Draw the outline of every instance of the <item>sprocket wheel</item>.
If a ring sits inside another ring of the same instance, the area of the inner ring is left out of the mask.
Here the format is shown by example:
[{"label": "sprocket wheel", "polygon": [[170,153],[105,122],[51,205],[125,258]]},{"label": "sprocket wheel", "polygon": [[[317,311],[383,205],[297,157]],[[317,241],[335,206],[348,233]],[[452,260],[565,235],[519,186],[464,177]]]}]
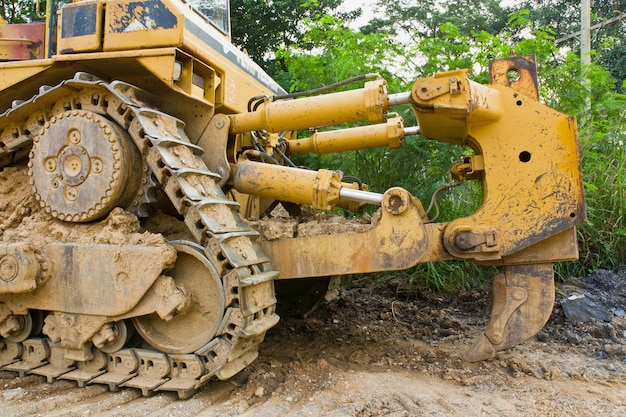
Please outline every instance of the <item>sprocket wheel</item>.
[{"label": "sprocket wheel", "polygon": [[47,213],[60,220],[76,222],[85,222],[104,217],[114,207],[128,205],[137,192],[141,178],[135,171],[141,163],[141,156],[130,138],[116,123],[99,114],[84,110],[68,110],[50,118],[38,136],[34,138],[32,150],[30,154],[29,171],[36,198]]},{"label": "sprocket wheel", "polygon": [[166,272],[186,294],[188,301],[186,309],[167,322],[155,314],[133,318],[133,322],[138,333],[145,341],[162,352],[180,354],[194,352],[211,341],[216,334],[221,324],[225,308],[225,299],[224,290],[219,275],[214,267],[204,255],[201,246],[190,242],[178,241],[172,244],[178,252],[176,263],[173,269]]}]

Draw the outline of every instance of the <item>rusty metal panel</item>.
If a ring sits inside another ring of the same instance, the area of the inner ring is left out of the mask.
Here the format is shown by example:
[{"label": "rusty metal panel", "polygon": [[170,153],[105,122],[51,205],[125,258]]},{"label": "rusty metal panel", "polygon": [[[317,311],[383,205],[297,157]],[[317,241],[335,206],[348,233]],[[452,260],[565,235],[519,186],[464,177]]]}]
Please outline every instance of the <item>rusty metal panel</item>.
[{"label": "rusty metal panel", "polygon": [[535,99],[536,86],[532,74],[535,65],[528,59],[511,59],[492,64],[500,69],[496,72],[503,76],[514,67],[520,75],[517,84],[495,77],[496,82],[490,86],[480,85],[468,79],[466,72],[459,71],[444,73],[416,82],[413,88],[414,109],[423,135],[432,139],[469,146],[481,160],[467,176],[481,181],[483,201],[478,210],[472,215],[452,221],[446,226],[443,238],[446,250],[451,256],[485,262],[497,261],[571,228],[585,219],[585,208],[575,120],[544,105]]},{"label": "rusty metal panel", "polygon": [[0,24],[0,61],[5,60],[23,60],[44,59],[45,23],[39,23],[19,24]]},{"label": "rusty metal panel", "polygon": [[62,311],[80,314],[107,315],[111,316],[123,314],[135,306],[162,272],[174,262],[175,253],[169,245],[155,246],[121,245],[83,245],[71,243],[60,243],[47,246],[41,250],[45,258],[50,275],[45,282],[32,292],[17,294],[0,295],[0,299],[17,308],[36,308],[55,311]]},{"label": "rusty metal panel", "polygon": [[0,242],[0,293],[15,293],[33,291],[44,279],[45,274],[41,274],[41,266],[36,252],[32,246],[25,244]]},{"label": "rusty metal panel", "polygon": [[405,190],[397,187],[387,191],[383,198],[383,210],[380,222],[370,230],[366,232],[333,234],[266,241],[260,243],[272,260],[272,264],[280,273],[279,279],[324,276],[403,269],[416,265],[428,249],[429,243],[426,230],[422,222],[423,210],[420,203]]},{"label": "rusty metal panel", "polygon": [[529,97],[539,100],[537,72],[534,54],[528,56],[504,58],[490,61],[489,66],[490,80],[491,84],[498,84],[507,86]]}]

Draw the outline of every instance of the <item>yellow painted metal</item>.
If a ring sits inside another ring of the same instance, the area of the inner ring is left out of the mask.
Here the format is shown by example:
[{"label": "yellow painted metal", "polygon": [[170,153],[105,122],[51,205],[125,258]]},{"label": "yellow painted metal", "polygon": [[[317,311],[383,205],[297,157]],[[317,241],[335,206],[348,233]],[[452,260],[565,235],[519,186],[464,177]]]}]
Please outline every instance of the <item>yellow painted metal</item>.
[{"label": "yellow painted metal", "polygon": [[[465,72],[443,73],[433,78],[418,81],[413,88],[414,107],[423,134],[430,138],[470,146],[481,158],[482,172],[472,171],[472,176],[482,181],[483,203],[472,216],[455,220],[446,226],[444,243],[448,252],[458,258],[467,258],[481,261],[498,260],[568,229],[581,222],[585,216],[584,201],[578,152],[576,123],[574,119],[553,110],[539,102],[502,85],[480,86],[468,80]],[[459,87],[442,94],[440,91],[451,85]]]},{"label": "yellow painted metal", "polygon": [[307,153],[314,153],[318,155],[362,149],[387,146],[394,148],[400,147],[404,138],[403,121],[401,117],[395,117],[388,120],[387,122],[369,126],[363,126],[339,130],[316,132],[308,138],[289,141],[287,143],[291,155]]},{"label": "yellow painted metal", "polygon": [[250,161],[241,161],[236,165],[232,178],[235,188],[242,193],[255,195],[260,197],[297,203],[311,205],[318,209],[329,210],[335,206],[339,199],[339,191],[342,186],[340,177],[337,172],[325,170],[315,171],[270,164],[266,164]]},{"label": "yellow painted metal", "polygon": [[[206,63],[215,71],[215,79],[210,91],[206,91],[205,95],[214,94],[215,105],[224,113],[245,112],[250,97],[263,94],[276,94],[265,87],[259,78],[252,77],[243,71],[231,60],[225,57],[219,49],[214,49],[212,45],[208,45],[192,32],[185,32],[183,49],[191,58],[194,62],[198,61]],[[241,65],[254,65],[253,69],[261,74],[260,68],[250,62],[243,61],[241,57]],[[239,55],[235,55],[235,51],[242,54],[231,44],[228,48],[233,50],[232,55],[239,57]]]},{"label": "yellow painted metal", "polygon": [[362,203],[340,199],[340,189],[347,189],[367,191],[367,186],[363,184],[353,183],[342,182],[340,174],[336,171],[324,170],[315,171],[291,167],[243,160],[232,166],[233,172],[231,179],[237,193],[237,200],[245,207],[244,212],[249,216],[258,217],[261,208],[267,208],[267,205],[254,208],[250,205],[261,203],[257,199],[251,200],[245,195],[257,197],[272,202],[277,200],[292,203],[308,205],[320,210],[331,210],[336,207],[341,207],[355,212],[364,207]]},{"label": "yellow painted metal", "polygon": [[23,243],[4,243],[0,245],[0,294],[9,293],[13,293],[28,292],[33,290],[45,280],[44,274],[41,274],[41,266],[38,261],[33,247]]},{"label": "yellow painted metal", "polygon": [[134,50],[141,49],[147,46],[156,47],[182,46],[184,35],[183,13],[179,11],[176,4],[168,0],[160,0],[162,8],[161,13],[169,13],[175,21],[171,27],[152,27],[155,23],[150,16],[150,6],[134,0],[107,0],[104,27],[104,51],[121,50]]},{"label": "yellow painted metal", "polygon": [[[41,282],[34,291],[18,293],[16,289],[2,289],[0,300],[8,305],[15,311],[24,311],[31,308],[55,311],[64,311],[77,314],[104,315],[112,316],[124,314],[137,305],[139,301],[161,274],[163,270],[173,265],[176,259],[176,253],[171,246],[165,244],[152,246],[146,245],[119,245],[60,243],[54,243],[39,248],[45,255],[44,259],[47,264],[37,266],[40,271],[45,271],[47,276],[38,278]],[[29,254],[28,244],[10,245],[3,243],[0,246],[0,253]],[[104,294],[124,293],[124,297],[107,298],[108,302],[104,305],[102,301]],[[99,287],[101,291],[92,291]]]},{"label": "yellow painted metal", "polygon": [[[350,247],[352,241],[359,242],[368,240],[384,232],[377,231],[381,224],[372,226],[373,231],[345,234],[338,234],[303,237],[281,240],[263,241],[263,248],[270,256],[280,272],[280,279],[303,278],[307,277],[358,273],[409,268],[420,263],[454,260],[458,258],[448,253],[444,245],[444,233],[447,223],[427,223],[422,225],[423,211],[420,202],[413,197],[413,201],[418,205],[419,220],[415,219],[423,227],[424,241],[428,243],[426,247],[416,246],[414,251],[407,249],[397,253],[398,258],[390,262],[385,269],[365,270],[362,264],[350,263],[344,249],[337,253],[342,253],[343,260],[326,260],[318,251],[327,251],[327,245],[343,245]],[[496,261],[478,262],[485,265],[519,265],[566,261],[578,258],[578,246],[576,240],[575,228],[571,228],[511,255]],[[363,245],[360,250],[370,250],[369,256],[365,251],[360,257],[376,257],[377,246]],[[281,256],[282,251],[300,254],[296,257]],[[382,210],[382,219],[390,215]],[[391,218],[388,224],[394,223],[397,219]],[[333,263],[327,267],[323,266],[329,262]]]},{"label": "yellow painted metal", "polygon": [[[220,85],[221,80],[214,69],[210,66],[202,62],[195,59],[189,55],[179,51],[177,53],[177,61],[181,66],[181,71],[180,78],[175,80],[175,85],[183,89],[186,93],[195,98],[205,100],[213,106],[216,105],[216,88]],[[168,75],[172,76],[171,71]]]},{"label": "yellow painted metal", "polygon": [[489,69],[491,84],[500,84],[511,88],[535,100],[539,100],[539,95],[537,81],[537,73],[535,57],[531,55],[520,57],[511,57],[489,61]]},{"label": "yellow painted metal", "polygon": [[[186,118],[188,133],[195,143],[218,108],[221,113],[245,112],[251,96],[284,94],[284,90],[242,52],[230,43],[224,35],[207,23],[185,3],[175,0],[157,0],[147,5],[140,1],[116,0],[107,2],[102,22],[94,22],[95,27],[102,27],[103,51],[81,52],[72,48],[80,43],[80,36],[61,39],[60,31],[52,30],[50,18],[46,22],[46,46],[59,40],[66,54],[55,54],[51,58],[1,63],[0,91],[16,85],[10,93],[0,96],[0,109],[4,110],[10,107],[13,100],[26,100],[35,95],[41,85],[55,85],[81,71],[107,79],[123,80],[165,98],[164,110],[180,118]],[[160,19],[167,14],[171,27],[150,26],[152,18]],[[68,9],[88,2],[78,2],[62,5]],[[47,39],[54,32],[58,39]],[[134,25],[131,17],[140,19]],[[100,0],[98,8],[106,3]],[[182,70],[180,78],[174,76]],[[140,22],[147,28],[142,29]],[[95,20],[98,16],[89,16]]]},{"label": "yellow painted metal", "polygon": [[[558,262],[578,259],[578,248],[575,227],[566,230],[510,255],[503,257],[502,259],[490,261],[479,261],[484,265],[516,265],[545,262]],[[420,259],[419,263],[452,260],[457,258],[449,253],[445,247],[444,242],[444,232],[449,223],[427,223],[425,227],[428,237],[429,244],[428,248]]]},{"label": "yellow painted metal", "polygon": [[[26,79],[33,77],[49,68],[53,64],[53,60],[38,60],[34,61],[25,61],[2,63],[2,71],[0,75],[0,90],[4,90],[9,87],[14,85]],[[3,95],[0,99],[0,103],[3,109],[7,107],[4,103],[10,103],[14,98]]]},{"label": "yellow painted metal", "polygon": [[[57,46],[58,52],[62,54],[66,53],[85,52],[96,51],[102,48],[103,30],[102,24],[104,11],[104,3],[99,0],[86,0],[65,5],[61,10],[60,29],[57,38]],[[74,27],[85,23],[81,20],[84,16],[79,15],[75,18],[70,17],[80,9],[86,9],[88,6],[89,12],[94,14],[89,17],[94,20],[93,27],[93,32],[76,36],[70,36],[74,31]]]},{"label": "yellow painted metal", "polygon": [[385,121],[385,117],[388,107],[386,91],[386,84],[384,80],[375,80],[365,84],[364,88],[318,96],[292,100],[267,101],[261,104],[257,110],[253,112],[232,115],[231,133],[242,133],[259,130],[278,132],[295,130],[313,127],[335,125],[348,122],[367,120],[373,123],[379,123]]},{"label": "yellow painted metal", "polygon": [[[32,88],[29,84],[31,80],[37,85],[37,89],[42,85],[54,85],[60,77],[64,79],[71,78],[77,70],[87,70],[93,74],[99,74],[103,69],[116,78],[123,78],[133,81],[145,80],[148,74],[153,75],[153,88],[157,87],[154,83],[155,79],[171,89],[177,88],[172,79],[172,70],[176,57],[176,48],[158,48],[135,51],[124,51],[104,53],[89,53],[58,55],[51,59],[1,63],[2,69],[0,77],[0,90],[11,88],[12,95],[0,95],[0,106],[4,109],[10,106],[12,100],[32,97]],[[68,73],[66,68],[73,68],[72,72]]]},{"label": "yellow painted metal", "polygon": [[525,341],[540,331],[550,317],[555,298],[555,292],[552,263],[528,265],[506,266],[502,272],[494,277],[493,284],[493,304],[489,323],[483,334],[477,339],[467,355],[467,359],[471,361],[479,361],[495,357],[497,351],[509,348]]},{"label": "yellow painted metal", "polygon": [[280,279],[331,275],[401,269],[407,268],[417,263],[430,245],[427,232],[422,222],[423,209],[419,201],[402,188],[395,187],[388,190],[383,196],[382,215],[379,223],[369,231],[361,233],[347,233],[304,237],[260,242],[264,250],[270,257],[274,266],[280,273]]},{"label": "yellow painted metal", "polygon": [[417,80],[412,89],[413,107],[418,118],[421,134],[429,138],[456,144],[466,144],[470,126],[490,125],[503,117],[502,98],[498,90],[469,80],[468,76],[469,70],[459,70],[450,72],[439,73],[433,77]]}]

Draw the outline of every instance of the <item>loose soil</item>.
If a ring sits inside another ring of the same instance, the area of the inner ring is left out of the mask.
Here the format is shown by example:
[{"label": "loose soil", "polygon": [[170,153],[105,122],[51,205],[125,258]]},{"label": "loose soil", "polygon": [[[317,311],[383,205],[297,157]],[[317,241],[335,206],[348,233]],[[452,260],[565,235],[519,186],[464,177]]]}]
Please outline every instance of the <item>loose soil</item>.
[{"label": "loose soil", "polygon": [[[483,288],[448,296],[429,296],[409,290],[403,281],[378,282],[372,276],[344,284],[335,299],[323,305],[305,319],[285,318],[267,334],[258,359],[232,381],[211,381],[189,400],[181,401],[173,393],[159,393],[147,398],[131,388],[111,393],[104,386],[91,385],[80,389],[71,381],[48,383],[40,376],[17,377],[12,373],[0,371],[2,416],[353,416],[357,417],[382,416],[626,416],[626,320],[623,315],[626,304],[626,269],[615,273],[601,270],[585,278],[573,278],[560,285],[554,311],[545,329],[526,343],[499,354],[496,359],[474,364],[464,361],[464,353],[487,323],[490,304],[490,290]],[[559,301],[572,294],[596,295],[611,318],[611,322],[570,323],[564,315]]]},{"label": "loose soil", "polygon": [[[266,336],[257,360],[230,381],[211,381],[190,399],[181,402],[174,393],[157,393],[148,398],[132,388],[110,393],[105,386],[93,385],[80,389],[71,381],[46,382],[45,378],[32,375],[20,377],[13,373],[0,371],[0,416],[352,416],[357,417],[390,416],[626,416],[626,272],[625,268],[617,272],[599,271],[586,277],[570,279],[558,286],[555,307],[547,326],[528,342],[499,354],[497,358],[479,363],[467,363],[464,354],[487,324],[490,310],[490,288],[482,288],[447,296],[432,296],[409,289],[404,280],[382,281],[373,276],[343,283],[336,298],[323,305],[305,319],[284,317]],[[133,215],[116,209],[97,230],[90,225],[63,225],[46,217],[33,200],[24,169],[5,168],[0,174],[0,240],[39,239],[43,242],[65,240],[87,243],[131,243],[163,245],[163,237],[144,230],[157,230],[171,237],[186,233],[177,223],[167,224],[154,218],[142,227]],[[605,313],[606,319],[575,323],[566,320],[560,301],[575,294],[593,296]],[[272,233],[284,233],[286,228],[271,228]],[[39,229],[47,232],[35,238]]]}]

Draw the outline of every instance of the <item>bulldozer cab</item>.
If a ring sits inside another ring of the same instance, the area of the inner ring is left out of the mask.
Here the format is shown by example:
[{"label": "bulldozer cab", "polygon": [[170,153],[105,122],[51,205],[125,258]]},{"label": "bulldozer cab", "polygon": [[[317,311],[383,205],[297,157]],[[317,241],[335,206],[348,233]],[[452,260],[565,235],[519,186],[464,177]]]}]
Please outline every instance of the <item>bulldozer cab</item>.
[{"label": "bulldozer cab", "polygon": [[[59,38],[71,39],[72,50],[75,42],[79,44],[74,51],[99,49],[88,46],[83,46],[77,36],[87,36],[89,45],[101,45],[102,40],[103,12],[103,3],[99,0],[82,0],[78,1],[64,0],[47,0],[45,15],[39,15],[40,0],[37,0],[36,13],[41,20],[28,23],[8,23],[0,20],[0,61],[10,61],[31,60],[49,58],[60,53],[68,53],[66,45],[62,47],[63,51],[58,50]],[[230,39],[230,25],[229,0],[174,0],[186,3],[207,22],[217,29],[225,36]],[[131,7],[130,3],[141,3],[132,7],[134,14],[141,14],[137,18],[137,25],[150,25],[149,9],[160,9],[159,0],[146,0],[142,2],[131,2],[127,0],[121,0],[114,3],[126,3],[129,11]]]},{"label": "bulldozer cab", "polygon": [[230,15],[229,0],[189,0],[188,3],[200,14],[224,34],[230,37]]}]

